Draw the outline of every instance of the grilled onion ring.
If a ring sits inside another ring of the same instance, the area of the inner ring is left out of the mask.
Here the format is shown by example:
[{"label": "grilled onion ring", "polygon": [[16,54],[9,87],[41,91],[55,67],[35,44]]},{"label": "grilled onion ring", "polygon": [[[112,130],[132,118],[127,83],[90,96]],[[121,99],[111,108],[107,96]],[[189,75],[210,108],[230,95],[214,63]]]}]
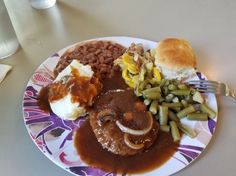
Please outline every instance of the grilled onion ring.
[{"label": "grilled onion ring", "polygon": [[125,133],[124,136],[124,141],[127,146],[133,149],[138,150],[144,147],[144,144],[143,143],[139,144],[136,144],[131,141],[130,140],[128,135],[130,134]]},{"label": "grilled onion ring", "polygon": [[148,112],[148,127],[141,130],[135,130],[125,126],[122,124],[121,123],[118,119],[116,122],[116,124],[120,129],[122,131],[125,133],[127,133],[133,135],[144,135],[148,133],[152,128],[153,124],[153,118],[150,112]]},{"label": "grilled onion ring", "polygon": [[98,113],[97,116],[99,126],[101,126],[105,124],[106,122],[115,120],[116,113],[111,109],[104,109]]}]

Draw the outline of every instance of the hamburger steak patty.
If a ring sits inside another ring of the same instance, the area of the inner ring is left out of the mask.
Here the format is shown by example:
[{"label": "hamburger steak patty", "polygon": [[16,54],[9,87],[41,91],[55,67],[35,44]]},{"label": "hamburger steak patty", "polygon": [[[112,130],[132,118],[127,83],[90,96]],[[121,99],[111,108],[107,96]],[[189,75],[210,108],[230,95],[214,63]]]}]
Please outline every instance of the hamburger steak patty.
[{"label": "hamburger steak patty", "polygon": [[[102,147],[115,154],[121,155],[123,156],[134,155],[143,151],[150,147],[154,142],[157,136],[158,131],[159,127],[158,123],[153,118],[151,114],[146,110],[146,106],[135,96],[132,90],[113,90],[99,96],[95,102],[93,108],[94,109],[90,114],[90,124],[96,137],[98,141],[102,146]],[[138,130],[146,129],[149,124],[148,120],[152,117],[152,125],[150,131],[143,135],[136,135],[126,133],[128,132],[123,132],[117,124],[117,120],[123,125],[131,129]],[[125,135],[134,146],[138,145],[143,147],[135,149],[127,145],[125,141]]]}]

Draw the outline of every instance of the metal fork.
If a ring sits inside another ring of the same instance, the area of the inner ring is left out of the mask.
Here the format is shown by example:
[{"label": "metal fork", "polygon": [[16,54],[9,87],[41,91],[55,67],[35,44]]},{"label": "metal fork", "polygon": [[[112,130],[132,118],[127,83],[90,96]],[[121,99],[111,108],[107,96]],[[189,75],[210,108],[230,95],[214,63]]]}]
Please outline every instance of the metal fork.
[{"label": "metal fork", "polygon": [[234,92],[231,90],[229,88],[227,84],[220,82],[208,80],[192,80],[194,81],[189,81],[188,84],[196,89],[201,92],[212,93],[219,95],[220,95],[233,98],[235,100],[236,100],[236,96]]}]

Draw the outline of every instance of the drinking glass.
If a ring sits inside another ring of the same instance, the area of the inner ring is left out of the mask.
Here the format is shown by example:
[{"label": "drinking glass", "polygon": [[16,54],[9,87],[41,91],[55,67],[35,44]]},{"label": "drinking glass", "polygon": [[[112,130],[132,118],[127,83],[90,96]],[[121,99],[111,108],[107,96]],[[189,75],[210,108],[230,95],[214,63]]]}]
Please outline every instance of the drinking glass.
[{"label": "drinking glass", "polygon": [[55,2],[56,4],[56,0],[30,0],[31,5],[33,8],[40,9],[46,9],[51,7],[54,6]]},{"label": "drinking glass", "polygon": [[5,5],[3,0],[0,0],[0,59],[5,58],[15,53],[19,47],[19,43],[17,38],[13,27],[10,19]]}]

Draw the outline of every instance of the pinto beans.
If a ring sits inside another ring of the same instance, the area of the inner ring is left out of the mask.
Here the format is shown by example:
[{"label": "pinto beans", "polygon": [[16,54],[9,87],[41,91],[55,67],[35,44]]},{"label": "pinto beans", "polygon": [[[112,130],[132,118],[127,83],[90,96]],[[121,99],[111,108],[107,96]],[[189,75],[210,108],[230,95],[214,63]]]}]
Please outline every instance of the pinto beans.
[{"label": "pinto beans", "polygon": [[105,41],[101,40],[99,41],[91,41],[87,42],[77,45],[74,49],[70,49],[63,54],[60,59],[54,70],[54,75],[55,77],[67,66],[71,63],[73,59],[77,59],[78,60],[83,64],[88,64],[90,65],[98,78],[103,79],[110,76],[113,72],[115,69],[115,67],[112,62],[124,53],[126,48],[122,46],[121,45],[110,41]]}]

